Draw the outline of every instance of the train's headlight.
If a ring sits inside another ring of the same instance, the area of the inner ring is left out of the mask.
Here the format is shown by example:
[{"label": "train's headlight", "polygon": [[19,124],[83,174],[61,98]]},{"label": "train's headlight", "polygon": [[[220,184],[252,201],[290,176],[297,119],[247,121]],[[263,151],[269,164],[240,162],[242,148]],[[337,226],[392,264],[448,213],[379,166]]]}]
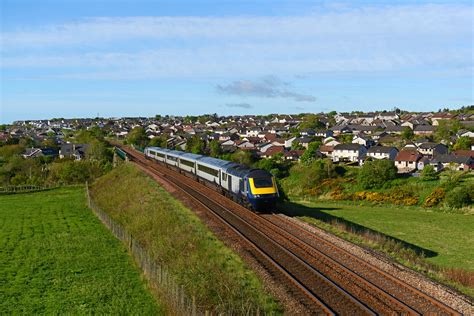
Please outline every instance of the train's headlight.
[{"label": "train's headlight", "polygon": [[260,198],[262,196],[258,194],[255,195],[256,198]]}]

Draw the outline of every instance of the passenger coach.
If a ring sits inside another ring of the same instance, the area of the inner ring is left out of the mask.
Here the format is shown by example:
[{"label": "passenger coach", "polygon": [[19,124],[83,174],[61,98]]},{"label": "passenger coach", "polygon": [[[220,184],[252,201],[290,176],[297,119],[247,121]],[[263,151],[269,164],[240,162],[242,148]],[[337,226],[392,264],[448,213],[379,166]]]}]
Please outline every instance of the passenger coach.
[{"label": "passenger coach", "polygon": [[193,178],[198,181],[203,183],[239,203],[253,210],[264,211],[271,211],[274,206],[279,195],[274,177],[267,171],[259,169],[251,169],[243,165],[223,160],[205,156],[157,147],[147,147],[144,152],[146,157],[157,161],[184,174]]}]

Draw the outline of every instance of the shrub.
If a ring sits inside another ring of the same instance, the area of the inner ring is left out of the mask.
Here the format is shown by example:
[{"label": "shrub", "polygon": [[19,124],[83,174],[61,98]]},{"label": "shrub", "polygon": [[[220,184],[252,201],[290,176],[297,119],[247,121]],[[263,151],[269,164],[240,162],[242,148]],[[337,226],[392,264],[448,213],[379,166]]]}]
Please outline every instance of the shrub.
[{"label": "shrub", "polygon": [[468,187],[463,186],[461,187],[457,187],[450,191],[446,194],[445,202],[447,207],[454,208],[461,208],[468,205],[472,203],[472,202],[471,198],[469,190],[470,191]]},{"label": "shrub", "polygon": [[434,189],[426,198],[423,204],[424,207],[433,207],[439,204],[444,198],[446,194],[446,192],[443,188],[437,187],[439,188]]},{"label": "shrub", "polygon": [[391,203],[399,205],[407,205],[409,206],[418,204],[419,201],[419,197],[409,188],[399,187],[391,190],[389,200]]},{"label": "shrub", "polygon": [[384,186],[387,182],[396,178],[397,174],[397,169],[395,166],[393,161],[387,160],[376,160],[366,162],[360,170],[358,176],[358,182],[361,187],[365,189],[380,188]]},{"label": "shrub", "polygon": [[428,165],[424,167],[421,173],[420,179],[424,181],[429,181],[438,179],[439,177],[437,173],[432,165]]}]

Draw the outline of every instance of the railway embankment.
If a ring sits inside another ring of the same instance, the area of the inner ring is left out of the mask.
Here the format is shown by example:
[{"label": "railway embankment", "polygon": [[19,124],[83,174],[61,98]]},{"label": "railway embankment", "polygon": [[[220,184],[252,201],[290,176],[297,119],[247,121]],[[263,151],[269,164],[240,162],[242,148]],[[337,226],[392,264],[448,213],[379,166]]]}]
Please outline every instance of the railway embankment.
[{"label": "railway embankment", "polygon": [[247,267],[240,257],[218,240],[196,215],[158,184],[132,164],[123,164],[96,181],[90,188],[90,194],[95,204],[115,221],[124,227],[147,252],[156,263],[167,268],[169,273],[183,289],[187,296],[194,297],[200,310],[208,310],[225,313],[240,314],[261,312],[266,313],[282,313],[280,305],[266,290],[260,280],[251,269]]}]

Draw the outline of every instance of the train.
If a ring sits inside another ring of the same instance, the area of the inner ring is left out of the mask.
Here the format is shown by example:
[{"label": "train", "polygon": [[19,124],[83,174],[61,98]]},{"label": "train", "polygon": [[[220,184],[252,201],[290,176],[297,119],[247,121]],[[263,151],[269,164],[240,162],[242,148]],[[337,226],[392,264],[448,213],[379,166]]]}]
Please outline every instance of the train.
[{"label": "train", "polygon": [[158,147],[146,147],[144,150],[145,157],[165,165],[169,168],[176,170],[213,189],[253,211],[263,212],[272,211],[276,204],[279,194],[275,178],[271,173],[261,169],[254,169],[237,163],[206,156]]}]

